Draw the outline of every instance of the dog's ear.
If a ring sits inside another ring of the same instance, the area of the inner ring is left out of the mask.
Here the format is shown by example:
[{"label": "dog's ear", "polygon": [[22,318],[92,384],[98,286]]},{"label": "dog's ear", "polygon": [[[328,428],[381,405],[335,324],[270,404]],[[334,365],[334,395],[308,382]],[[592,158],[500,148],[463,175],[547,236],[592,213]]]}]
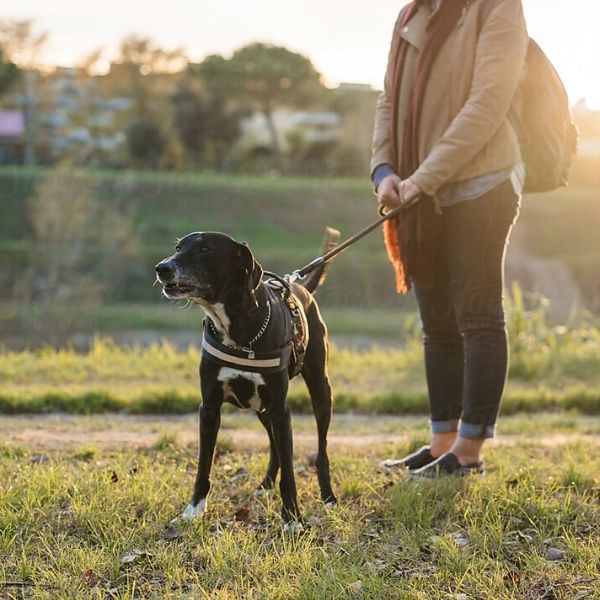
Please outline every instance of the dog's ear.
[{"label": "dog's ear", "polygon": [[248,290],[256,305],[255,292],[262,280],[263,274],[263,270],[260,264],[255,259],[253,254],[248,245],[244,243],[243,244],[237,243],[240,258],[245,271],[245,276]]}]

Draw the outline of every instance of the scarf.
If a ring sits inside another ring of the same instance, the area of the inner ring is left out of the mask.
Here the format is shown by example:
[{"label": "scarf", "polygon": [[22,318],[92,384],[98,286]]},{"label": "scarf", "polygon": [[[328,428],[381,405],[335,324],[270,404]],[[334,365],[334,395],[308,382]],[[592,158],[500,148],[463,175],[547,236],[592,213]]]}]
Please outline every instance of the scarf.
[{"label": "scarf", "polygon": [[[399,88],[410,44],[397,33],[394,35],[396,47],[392,49],[390,65],[392,72],[392,89],[390,101],[392,109],[390,133],[393,165],[403,180],[413,174],[419,165],[419,139],[418,134],[424,96],[432,66],[444,43],[462,15],[469,0],[441,0],[441,4],[429,19],[423,48],[419,55],[402,138],[402,147],[400,152],[397,141],[398,123]],[[388,256],[394,268],[397,293],[408,293],[413,278],[425,287],[433,286],[435,257],[441,226],[440,217],[436,210],[434,199],[422,194],[420,200],[402,213],[402,217],[384,222],[384,240]],[[399,30],[405,27],[418,11],[419,1],[414,0],[399,18]]]}]

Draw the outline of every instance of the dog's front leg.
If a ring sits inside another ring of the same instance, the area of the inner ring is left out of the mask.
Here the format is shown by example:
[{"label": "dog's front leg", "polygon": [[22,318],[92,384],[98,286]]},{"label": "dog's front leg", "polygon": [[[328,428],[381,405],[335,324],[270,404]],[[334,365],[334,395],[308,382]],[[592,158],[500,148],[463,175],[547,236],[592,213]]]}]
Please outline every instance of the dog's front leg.
[{"label": "dog's front leg", "polygon": [[281,473],[280,488],[283,506],[282,511],[282,517],[286,525],[286,530],[293,531],[301,521],[301,516],[297,500],[297,493],[293,468],[293,442],[291,422],[291,413],[286,401],[283,407],[271,416],[271,425],[275,446],[279,459]]},{"label": "dog's front leg", "polygon": [[221,413],[220,406],[207,406],[203,405],[200,409],[200,417],[199,421],[200,443],[198,468],[192,500],[192,505],[199,506],[202,504],[206,507],[206,500],[210,487],[210,474],[221,418]]},{"label": "dog's front leg", "polygon": [[185,520],[198,518],[205,512],[207,504],[207,497],[210,487],[210,475],[221,417],[221,409],[224,398],[222,384],[218,380],[218,367],[207,361],[201,359],[200,370],[200,377],[202,401],[199,411],[199,453],[197,473],[191,502],[180,517]]},{"label": "dog's front leg", "polygon": [[210,489],[210,473],[213,460],[217,437],[220,425],[221,415],[221,404],[204,404],[200,407],[199,416],[199,426],[200,440],[198,466],[192,499],[181,516],[182,519],[189,520],[199,517],[205,512],[207,505],[207,496]]}]

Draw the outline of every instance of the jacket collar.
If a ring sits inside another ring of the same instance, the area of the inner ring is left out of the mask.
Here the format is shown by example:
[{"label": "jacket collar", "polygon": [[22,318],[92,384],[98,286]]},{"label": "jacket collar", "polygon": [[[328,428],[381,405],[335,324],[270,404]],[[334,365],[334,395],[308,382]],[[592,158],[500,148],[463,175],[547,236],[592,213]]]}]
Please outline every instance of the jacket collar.
[{"label": "jacket collar", "polygon": [[420,51],[424,48],[423,47],[427,33],[427,26],[431,13],[428,7],[429,0],[418,0],[418,4],[423,6],[426,10],[419,10],[400,32],[400,36],[410,44]]}]

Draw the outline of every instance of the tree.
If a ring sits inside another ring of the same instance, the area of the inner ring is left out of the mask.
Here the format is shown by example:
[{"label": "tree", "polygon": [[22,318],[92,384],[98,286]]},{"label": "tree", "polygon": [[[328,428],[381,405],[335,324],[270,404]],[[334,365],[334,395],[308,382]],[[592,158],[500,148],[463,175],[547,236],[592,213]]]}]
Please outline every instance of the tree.
[{"label": "tree", "polygon": [[171,51],[165,50],[156,45],[151,39],[134,36],[128,36],[122,42],[120,46],[120,55],[119,62],[123,64],[129,64],[136,68],[141,75],[145,75],[165,73],[171,73],[185,69],[187,63],[187,59],[181,47]]},{"label": "tree", "polygon": [[88,77],[93,76],[98,64],[102,59],[103,55],[103,51],[100,47],[86,54],[79,62],[78,67],[83,70]]},{"label": "tree", "polygon": [[165,50],[156,45],[151,39],[134,36],[130,36],[122,40],[119,51],[119,57],[116,63],[112,64],[109,78],[116,83],[118,93],[132,98],[134,103],[134,114],[138,117],[148,117],[157,112],[155,105],[160,99],[154,92],[153,88],[160,76],[167,76],[185,69],[187,60],[182,50],[178,49],[171,51]]},{"label": "tree", "polygon": [[119,203],[116,198],[100,199],[96,195],[100,182],[86,174],[65,167],[53,170],[40,179],[26,205],[32,238],[27,242],[30,253],[29,265],[16,280],[15,297],[23,317],[38,339],[55,343],[62,342],[68,334],[88,325],[86,321],[90,314],[102,305],[112,286],[117,288],[129,278],[131,271],[125,267],[139,262],[139,241],[134,230],[134,215],[129,204]]},{"label": "tree", "polygon": [[111,64],[111,69],[100,85],[103,93],[109,96],[121,96],[130,99],[131,105],[117,116],[117,122],[113,125],[126,131],[129,153],[137,161],[143,163],[146,168],[158,168],[160,159],[166,155],[171,158],[173,147],[179,150],[180,146],[171,144],[175,136],[164,137],[167,130],[170,92],[170,88],[176,83],[187,63],[187,59],[181,50],[164,50],[149,38],[130,36],[121,41],[118,60]]},{"label": "tree", "polygon": [[264,114],[269,129],[274,156],[278,168],[283,171],[283,160],[277,132],[273,117],[274,110],[281,105],[301,107],[312,103],[324,89],[321,80],[321,76],[308,58],[281,47],[260,43],[255,43],[237,50],[229,61],[222,64],[222,75],[224,79],[224,87],[254,108]]},{"label": "tree", "polygon": [[20,74],[20,71],[16,64],[9,60],[5,60],[3,49],[0,46],[0,96],[7,91],[10,87],[18,78]]},{"label": "tree", "polygon": [[32,69],[38,66],[40,52],[47,40],[47,33],[36,33],[33,20],[13,21],[7,21],[0,21],[0,47],[2,47],[8,59],[23,69]]},{"label": "tree", "polygon": [[192,157],[193,162],[201,162],[204,156],[207,138],[208,110],[200,94],[187,82],[182,82],[171,97],[173,108],[173,123],[179,139],[185,150],[188,158]]},{"label": "tree", "polygon": [[127,138],[129,150],[133,158],[144,163],[148,168],[153,169],[158,168],[160,158],[165,148],[165,139],[160,128],[155,122],[148,118],[142,117],[132,122],[127,131]]},{"label": "tree", "polygon": [[230,62],[220,55],[210,55],[201,64],[191,65],[189,69],[192,76],[198,77],[201,83],[205,115],[205,138],[208,148],[214,159],[216,168],[220,170],[224,168],[232,146],[239,137],[241,120],[248,115],[248,111],[239,95],[235,78],[235,74],[231,68]]}]

